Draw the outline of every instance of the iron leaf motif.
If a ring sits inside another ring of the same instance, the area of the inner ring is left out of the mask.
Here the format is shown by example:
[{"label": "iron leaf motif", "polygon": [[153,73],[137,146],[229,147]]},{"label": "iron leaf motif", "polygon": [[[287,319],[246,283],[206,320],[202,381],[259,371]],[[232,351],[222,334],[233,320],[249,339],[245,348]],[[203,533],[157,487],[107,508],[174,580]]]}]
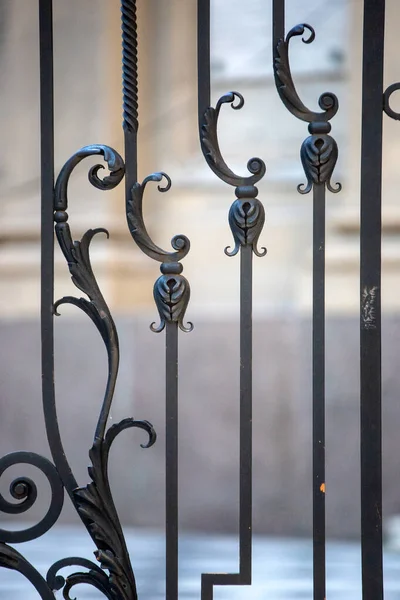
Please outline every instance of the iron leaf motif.
[{"label": "iron leaf motif", "polygon": [[136,585],[123,533],[113,500],[108,477],[108,458],[111,445],[116,436],[125,429],[134,427],[143,429],[149,434],[149,443],[142,447],[149,447],[155,443],[156,439],[155,431],[148,421],[138,421],[128,418],[109,428],[104,439],[95,439],[92,447],[89,453],[91,464],[88,470],[92,481],[86,486],[75,491],[75,496],[79,514],[86,525],[98,548],[95,555],[102,568],[108,570],[110,574],[109,582],[112,598],[127,600],[131,600],[136,597]]},{"label": "iron leaf motif", "polygon": [[225,248],[225,254],[232,257],[238,253],[240,246],[244,246],[248,245],[252,246],[253,252],[260,257],[265,256],[267,250],[263,247],[260,252],[257,248],[257,243],[265,221],[265,211],[261,202],[256,198],[248,198],[244,199],[237,199],[231,206],[229,213],[229,222],[235,243],[233,250],[229,252],[229,247]]},{"label": "iron leaf motif", "polygon": [[312,184],[325,184],[330,192],[335,193],[341,191],[341,183],[336,184],[336,188],[332,187],[331,182],[331,177],[337,161],[338,155],[338,148],[336,142],[330,135],[313,135],[306,138],[301,147],[300,156],[307,179],[307,184],[305,188],[301,183],[297,188],[300,193],[304,194],[309,192],[312,188]]},{"label": "iron leaf motif", "polygon": [[189,283],[185,277],[179,274],[163,274],[157,280],[155,284],[153,293],[155,302],[160,316],[160,325],[156,327],[153,322],[151,326],[152,331],[159,332],[163,330],[166,322],[176,322],[182,331],[189,332],[193,329],[193,324],[189,322],[187,328],[183,323],[184,316],[187,308],[190,297],[190,288]]}]

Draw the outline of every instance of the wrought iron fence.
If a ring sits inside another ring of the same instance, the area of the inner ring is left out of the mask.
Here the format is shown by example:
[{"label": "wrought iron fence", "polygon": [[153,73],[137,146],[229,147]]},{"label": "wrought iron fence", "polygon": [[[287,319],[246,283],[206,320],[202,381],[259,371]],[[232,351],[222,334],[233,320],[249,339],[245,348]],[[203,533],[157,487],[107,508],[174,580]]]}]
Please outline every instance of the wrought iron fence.
[{"label": "wrought iron fence", "polygon": [[[119,349],[117,328],[91,268],[90,244],[94,236],[107,229],[89,229],[80,240],[74,241],[68,218],[68,184],[75,167],[86,157],[101,155],[110,173],[100,179],[101,163],[89,169],[89,182],[103,192],[115,188],[125,176],[126,214],[129,231],[142,252],[160,263],[161,274],[154,284],[154,298],[161,322],[150,325],[154,333],[165,331],[166,391],[166,598],[178,599],[178,333],[192,331],[193,325],[185,320],[191,291],[180,261],[190,252],[190,240],[182,233],[171,238],[172,251],[161,249],[148,234],[143,216],[143,203],[147,184],[157,183],[159,192],[166,193],[172,185],[168,174],[156,171],[139,182],[137,174],[138,106],[136,0],[122,0],[123,125],[125,140],[125,159],[108,145],[89,145],[80,149],[66,162],[54,182],[54,113],[52,0],[39,0],[40,37],[42,250],[41,287],[42,367],[43,410],[48,440],[53,462],[32,452],[15,452],[0,459],[0,474],[14,464],[32,464],[44,473],[51,487],[51,503],[42,521],[24,530],[12,531],[0,530],[0,566],[20,572],[29,580],[43,599],[54,599],[57,589],[68,599],[73,587],[86,582],[111,600],[136,600],[135,565],[130,560],[109,481],[108,462],[110,448],[121,430],[140,427],[149,437],[145,449],[156,443],[156,433],[149,422],[128,417],[111,426],[107,425],[118,373]],[[362,580],[364,600],[383,598],[382,549],[381,362],[381,207],[382,111],[395,120],[400,117],[389,105],[390,95],[400,87],[398,83],[383,91],[384,26],[385,0],[364,0],[364,19],[361,208],[361,274],[360,295]],[[201,580],[201,598],[211,600],[215,585],[251,585],[252,499],[252,256],[265,257],[266,249],[257,247],[266,216],[255,185],[266,175],[265,163],[259,158],[250,158],[247,165],[249,176],[238,176],[225,162],[218,143],[218,121],[221,109],[227,104],[236,110],[243,106],[243,96],[234,90],[224,94],[213,107],[210,98],[210,0],[198,0],[198,118],[200,146],[207,164],[217,177],[234,188],[234,199],[227,215],[234,243],[224,251],[228,257],[240,256],[240,479],[239,570],[233,574],[204,573]],[[337,194],[342,186],[331,181],[339,152],[329,124],[340,106],[337,97],[328,91],[319,97],[320,113],[308,109],[298,95],[291,73],[288,47],[300,37],[308,45],[316,37],[312,26],[303,22],[285,31],[285,0],[273,0],[273,66],[277,92],[290,114],[307,123],[309,133],[299,150],[307,182],[298,186],[300,194],[313,193],[313,477],[314,599],[326,598],[325,515],[325,216],[326,191]],[[89,457],[89,483],[79,488],[65,453],[58,425],[54,381],[53,320],[59,309],[65,303],[76,305],[93,321],[106,347],[108,359],[108,379]],[[94,542],[97,563],[78,557],[68,557],[51,565],[45,578],[11,544],[33,540],[48,531],[58,519],[64,502],[64,489]],[[0,511],[11,514],[22,514],[34,504],[38,493],[34,480],[21,476],[13,481],[9,490],[16,503],[0,497]],[[54,222],[56,237],[70,271],[72,282],[87,297],[67,296],[54,301]],[[59,572],[64,566],[73,569],[65,578]]]}]

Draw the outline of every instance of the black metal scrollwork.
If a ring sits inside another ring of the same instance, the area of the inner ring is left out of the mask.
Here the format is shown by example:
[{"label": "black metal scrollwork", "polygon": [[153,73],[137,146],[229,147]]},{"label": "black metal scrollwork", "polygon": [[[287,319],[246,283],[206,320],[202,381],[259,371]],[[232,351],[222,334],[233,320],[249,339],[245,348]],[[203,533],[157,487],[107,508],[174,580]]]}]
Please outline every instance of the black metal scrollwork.
[{"label": "black metal scrollwork", "polygon": [[55,600],[55,597],[51,589],[44,578],[40,574],[22,555],[13,548],[3,543],[0,543],[0,567],[7,568],[21,573],[35,588],[43,600]]},{"label": "black metal scrollwork", "polygon": [[[11,531],[0,528],[0,542],[18,543],[29,541],[41,536],[49,530],[57,520],[62,510],[64,498],[64,490],[61,480],[55,467],[48,459],[32,452],[19,451],[6,455],[0,459],[0,476],[11,466],[26,464],[34,466],[40,470],[46,477],[51,489],[51,496],[50,505],[43,519],[38,523],[26,529]],[[9,514],[22,514],[29,510],[34,504],[37,497],[37,488],[35,482],[29,477],[18,477],[11,482],[10,489],[10,494],[18,503],[9,502],[0,493],[0,511]]]},{"label": "black metal scrollwork", "polygon": [[126,202],[126,213],[129,230],[135,242],[146,255],[162,263],[160,269],[162,274],[155,283],[153,292],[154,298],[160,317],[160,323],[156,328],[153,322],[150,327],[156,333],[161,332],[165,327],[166,322],[176,322],[182,331],[189,332],[193,329],[193,324],[189,322],[187,327],[183,323],[185,314],[190,298],[190,286],[188,281],[182,274],[183,266],[179,263],[188,253],[190,249],[190,241],[184,234],[175,235],[171,241],[173,252],[168,252],[162,249],[153,242],[148,233],[143,218],[143,195],[148,182],[160,182],[165,178],[167,182],[165,188],[158,184],[157,189],[163,193],[168,191],[171,187],[171,179],[165,172],[156,172],[145,178],[141,184],[137,182],[133,186]]},{"label": "black metal scrollwork", "polygon": [[[137,598],[135,580],[119,518],[114,504],[108,478],[108,458],[111,445],[117,435],[123,430],[134,427],[145,430],[150,438],[147,444],[141,447],[150,447],[156,441],[156,434],[149,421],[137,421],[129,417],[107,429],[107,422],[114,393],[119,363],[119,345],[116,327],[108,307],[101,293],[91,266],[89,251],[90,242],[98,232],[109,233],[104,229],[88,230],[80,241],[73,241],[66,212],[68,203],[67,192],[69,178],[76,165],[85,157],[100,154],[108,164],[111,173],[103,179],[98,178],[98,172],[102,165],[93,166],[89,172],[89,181],[100,190],[113,189],[124,177],[124,164],[120,155],[108,146],[96,145],[85,147],[72,156],[62,169],[56,182],[54,204],[55,211],[54,215],[56,235],[68,265],[74,285],[86,294],[90,300],[68,296],[57,301],[54,306],[55,314],[60,305],[68,303],[77,306],[89,316],[97,328],[104,341],[108,357],[108,376],[106,389],[94,437],[93,445],[89,453],[91,464],[89,468],[90,484],[73,490],[72,496],[78,512],[97,547],[95,555],[103,569],[95,568],[93,564],[82,559],[70,558],[55,563],[48,572],[48,582],[55,589],[63,588],[64,597],[68,599],[71,588],[81,583],[89,583],[102,592],[107,598],[130,600]],[[61,567],[74,565],[90,568],[88,572],[69,575],[65,580],[55,574]],[[110,572],[108,577],[104,570]]]},{"label": "black metal scrollwork", "polygon": [[336,95],[330,92],[323,93],[320,97],[318,103],[323,112],[319,113],[312,111],[305,106],[298,95],[292,78],[289,59],[289,46],[290,40],[294,37],[303,35],[306,29],[310,32],[310,37],[301,39],[305,44],[309,44],[313,42],[315,38],[315,31],[312,26],[304,23],[297,25],[291,29],[284,40],[282,39],[277,43],[274,61],[274,71],[277,90],[283,102],[290,112],[298,118],[310,123],[315,122],[328,121],[332,119],[338,111],[339,103]]},{"label": "black metal scrollwork", "polygon": [[307,179],[307,185],[300,184],[297,189],[302,195],[311,191],[313,184],[325,184],[329,191],[336,193],[341,190],[341,183],[331,186],[331,177],[338,158],[338,149],[336,141],[330,136],[331,126],[329,122],[337,113],[339,105],[336,95],[330,92],[323,93],[319,98],[318,103],[323,112],[318,113],[310,110],[302,102],[296,90],[291,73],[289,58],[289,44],[292,37],[303,36],[307,29],[310,34],[308,38],[302,37],[302,41],[308,45],[315,40],[315,30],[309,24],[301,24],[292,28],[284,39],[279,40],[275,48],[274,65],[274,72],[277,91],[283,103],[294,116],[309,123],[309,131],[311,135],[304,140],[300,153],[303,166]]},{"label": "black metal scrollwork", "polygon": [[[244,98],[240,93],[233,91],[222,96],[218,101],[215,108],[209,107],[205,110],[200,127],[200,141],[202,150],[207,163],[215,174],[223,181],[236,187],[235,191],[237,198],[232,205],[229,212],[229,221],[235,244],[233,251],[229,251],[229,247],[225,248],[225,253],[229,256],[233,256],[238,253],[240,246],[251,245],[256,256],[262,256],[266,255],[266,249],[262,248],[261,252],[257,250],[257,242],[265,221],[265,212],[262,203],[256,198],[258,191],[254,184],[262,179],[266,171],[265,163],[259,158],[255,157],[248,160],[247,167],[251,175],[245,177],[236,175],[228,166],[222,156],[219,145],[218,136],[218,119],[222,105],[228,103],[235,110],[241,109],[244,105]],[[239,100],[235,105],[235,99]]]},{"label": "black metal scrollwork", "polygon": [[[207,108],[203,116],[203,121],[200,127],[200,140],[203,153],[208,164],[215,174],[226,183],[236,186],[249,186],[253,185],[262,179],[266,171],[265,164],[260,158],[252,158],[247,162],[247,167],[252,175],[244,177],[236,175],[228,166],[223,158],[219,147],[218,134],[217,129],[219,116],[222,105],[227,103],[231,105],[232,109],[239,110],[244,106],[244,98],[240,93],[233,91],[222,96],[218,101],[215,108],[211,107]],[[239,102],[235,105],[235,99]]]}]

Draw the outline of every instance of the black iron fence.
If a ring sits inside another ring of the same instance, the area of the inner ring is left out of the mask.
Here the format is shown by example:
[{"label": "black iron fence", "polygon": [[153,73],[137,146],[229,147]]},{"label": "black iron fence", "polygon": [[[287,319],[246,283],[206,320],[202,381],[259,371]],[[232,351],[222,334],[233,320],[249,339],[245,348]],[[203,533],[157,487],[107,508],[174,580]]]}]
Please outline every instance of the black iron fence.
[{"label": "black iron fence", "polygon": [[[89,169],[89,182],[101,191],[113,189],[125,178],[126,214],[129,231],[142,252],[160,263],[161,274],[154,284],[154,298],[160,321],[150,326],[156,334],[165,330],[166,392],[166,598],[178,599],[178,332],[190,332],[194,326],[186,318],[191,289],[180,262],[190,251],[190,240],[182,233],[171,238],[172,251],[161,249],[149,236],[143,216],[146,185],[156,183],[160,192],[167,193],[172,184],[168,174],[156,171],[139,182],[137,173],[138,111],[136,0],[121,0],[122,24],[123,122],[125,141],[125,159],[107,145],[89,145],[80,149],[67,161],[54,181],[54,113],[52,0],[39,0],[40,36],[42,248],[41,297],[43,408],[48,440],[53,462],[32,452],[15,452],[0,459],[0,473],[14,464],[32,464],[43,472],[50,484],[52,495],[47,513],[38,524],[19,531],[0,530],[0,566],[20,572],[30,581],[43,599],[54,599],[58,589],[69,599],[72,587],[85,583],[95,587],[109,600],[136,599],[135,564],[130,559],[109,482],[108,463],[110,448],[118,434],[129,427],[143,429],[149,437],[145,449],[156,443],[156,433],[149,422],[128,417],[109,427],[108,420],[118,373],[119,349],[117,328],[91,268],[90,244],[95,234],[107,234],[106,229],[88,230],[79,241],[73,241],[68,214],[68,184],[75,167],[85,158],[98,155],[107,163],[109,174],[100,179],[100,164]],[[360,359],[361,373],[361,527],[363,600],[383,598],[382,546],[381,365],[381,205],[382,122],[383,112],[395,120],[400,117],[389,105],[390,96],[400,85],[394,83],[384,93],[383,84],[385,0],[364,0],[361,207]],[[224,182],[233,187],[234,197],[228,216],[234,243],[224,251],[229,258],[240,254],[240,460],[239,564],[237,573],[204,573],[201,580],[201,598],[212,599],[215,585],[251,585],[252,563],[252,277],[253,255],[264,257],[267,249],[257,246],[266,215],[255,185],[266,175],[265,163],[259,158],[250,158],[247,165],[249,176],[238,176],[225,162],[218,143],[218,118],[226,103],[236,110],[242,107],[245,99],[238,91],[228,91],[212,107],[210,89],[210,0],[198,0],[198,112],[200,145],[209,168]],[[312,343],[313,403],[313,493],[314,599],[322,600],[326,597],[325,514],[325,218],[326,192],[339,193],[341,185],[332,181],[339,150],[329,123],[340,107],[337,97],[328,91],[319,97],[320,113],[307,108],[297,92],[290,70],[289,47],[300,39],[309,45],[316,35],[312,26],[304,23],[285,29],[285,0],[273,0],[273,67],[277,92],[288,111],[307,124],[309,133],[299,150],[307,182],[298,186],[300,194],[313,193],[313,339]],[[77,306],[92,320],[104,342],[108,358],[108,379],[89,457],[89,483],[79,488],[66,456],[58,425],[54,381],[54,317],[65,302]],[[64,502],[64,489],[93,541],[97,563],[78,557],[68,557],[50,565],[45,578],[11,544],[33,540],[48,531],[58,519]],[[36,502],[37,490],[34,480],[22,476],[12,482],[10,491],[15,503],[0,496],[0,511],[11,514],[23,514]],[[85,295],[54,299],[54,222],[57,241],[66,260],[73,284]],[[59,571],[70,566],[70,574],[64,578]]]}]

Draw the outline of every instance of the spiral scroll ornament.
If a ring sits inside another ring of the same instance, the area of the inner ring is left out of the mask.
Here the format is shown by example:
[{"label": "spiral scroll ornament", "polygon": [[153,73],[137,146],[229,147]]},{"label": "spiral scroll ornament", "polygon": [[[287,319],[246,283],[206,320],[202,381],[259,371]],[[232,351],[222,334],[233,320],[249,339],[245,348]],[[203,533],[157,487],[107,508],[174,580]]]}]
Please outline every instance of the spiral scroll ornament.
[{"label": "spiral scroll ornament", "polygon": [[[61,480],[55,467],[47,458],[32,452],[19,451],[8,454],[0,459],[0,477],[8,468],[22,464],[34,466],[44,474],[50,486],[51,496],[49,508],[43,518],[36,524],[24,529],[10,531],[0,528],[0,542],[19,543],[28,541],[38,538],[48,531],[56,522],[62,510],[64,498],[64,490]],[[0,512],[15,515],[25,513],[35,504],[37,497],[37,487],[34,481],[28,477],[18,477],[11,482],[10,489],[10,496],[19,502],[10,502],[0,494]]]}]

